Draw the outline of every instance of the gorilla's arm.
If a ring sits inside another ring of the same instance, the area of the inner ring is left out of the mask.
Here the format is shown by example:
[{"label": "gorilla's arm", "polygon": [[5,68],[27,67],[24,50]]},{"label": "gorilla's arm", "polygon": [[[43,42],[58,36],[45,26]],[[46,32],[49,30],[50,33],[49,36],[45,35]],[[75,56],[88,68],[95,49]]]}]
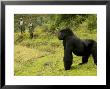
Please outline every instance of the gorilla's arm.
[{"label": "gorilla's arm", "polygon": [[72,50],[69,46],[68,48],[68,45],[67,45],[64,51],[64,60],[63,58],[65,70],[69,70],[71,68],[73,56],[72,55]]},{"label": "gorilla's arm", "polygon": [[63,45],[65,51],[66,46],[66,42],[67,41],[63,40]]}]

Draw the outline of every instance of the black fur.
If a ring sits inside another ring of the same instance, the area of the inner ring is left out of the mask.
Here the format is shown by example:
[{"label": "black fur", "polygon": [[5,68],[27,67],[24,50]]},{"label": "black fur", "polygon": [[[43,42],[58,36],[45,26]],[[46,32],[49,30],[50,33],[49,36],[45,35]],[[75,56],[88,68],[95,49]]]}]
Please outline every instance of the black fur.
[{"label": "black fur", "polygon": [[64,56],[63,60],[64,62],[64,66],[65,70],[70,70],[72,64],[72,60],[73,58],[72,51],[75,55],[80,56],[82,56],[82,63],[79,63],[81,64],[79,65],[84,64],[88,62],[89,55],[90,57],[91,53],[94,60],[94,62],[97,66],[97,42],[91,39],[85,39],[83,40],[74,35],[74,33],[68,28],[61,30],[58,34],[58,36],[59,40],[63,40],[64,52]]}]

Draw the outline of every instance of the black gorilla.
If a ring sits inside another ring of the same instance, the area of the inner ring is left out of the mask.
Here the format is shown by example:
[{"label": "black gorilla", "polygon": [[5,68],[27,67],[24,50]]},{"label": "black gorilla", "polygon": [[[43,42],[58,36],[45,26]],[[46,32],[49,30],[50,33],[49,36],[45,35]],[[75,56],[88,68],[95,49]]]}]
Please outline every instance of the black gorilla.
[{"label": "black gorilla", "polygon": [[92,40],[93,39],[88,39],[82,40],[76,36],[74,34],[69,28],[68,28],[61,30],[58,34],[58,36],[59,40],[63,40],[64,52],[64,56],[63,60],[64,62],[64,66],[65,70],[70,70],[72,63],[73,56],[72,55],[72,51],[75,55],[80,56],[82,56],[82,63],[80,63],[80,65],[88,62],[88,59],[91,54],[92,54],[93,60],[94,58],[94,62],[97,66],[97,45],[96,41]]}]

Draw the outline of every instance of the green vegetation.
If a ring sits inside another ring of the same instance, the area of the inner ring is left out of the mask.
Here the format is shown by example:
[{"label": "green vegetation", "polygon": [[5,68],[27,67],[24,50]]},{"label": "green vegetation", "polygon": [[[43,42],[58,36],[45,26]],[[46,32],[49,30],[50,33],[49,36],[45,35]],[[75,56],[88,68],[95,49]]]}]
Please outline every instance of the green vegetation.
[{"label": "green vegetation", "polygon": [[[89,62],[86,64],[82,65],[78,65],[81,61],[81,57],[76,56],[73,54],[74,55],[73,66],[72,64],[72,69],[67,71],[64,70],[63,61],[64,50],[63,48],[62,41],[58,40],[58,39],[56,34],[58,30],[59,32],[59,28],[67,27],[67,26],[71,28],[73,28],[72,29],[76,35],[82,39],[86,39],[87,38],[97,40],[96,35],[96,15],[18,15],[18,14],[14,16],[15,20],[15,24],[14,29],[15,27],[14,42],[15,46],[14,47],[14,75],[19,76],[96,76],[97,74],[97,70],[96,66],[93,62],[92,57],[89,58]],[[31,16],[32,21],[34,24],[34,38],[32,39],[29,38],[29,34],[27,24],[25,27],[26,30],[25,33],[21,34],[20,31],[18,24],[18,21],[20,17],[24,17],[23,18],[27,23],[29,22],[28,20]],[[36,19],[37,16],[37,21]],[[66,23],[69,22],[71,23]]]}]

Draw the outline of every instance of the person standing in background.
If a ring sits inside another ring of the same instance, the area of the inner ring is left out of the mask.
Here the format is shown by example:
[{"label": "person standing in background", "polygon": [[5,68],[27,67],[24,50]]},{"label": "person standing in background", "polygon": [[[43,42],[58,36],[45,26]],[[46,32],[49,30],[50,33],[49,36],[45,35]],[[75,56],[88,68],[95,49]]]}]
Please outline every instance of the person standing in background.
[{"label": "person standing in background", "polygon": [[34,29],[33,28],[33,24],[31,20],[30,21],[28,25],[30,36],[31,40],[33,37],[33,33]]},{"label": "person standing in background", "polygon": [[24,31],[25,33],[25,28],[23,18],[20,18],[19,25],[21,31],[21,35]]}]

